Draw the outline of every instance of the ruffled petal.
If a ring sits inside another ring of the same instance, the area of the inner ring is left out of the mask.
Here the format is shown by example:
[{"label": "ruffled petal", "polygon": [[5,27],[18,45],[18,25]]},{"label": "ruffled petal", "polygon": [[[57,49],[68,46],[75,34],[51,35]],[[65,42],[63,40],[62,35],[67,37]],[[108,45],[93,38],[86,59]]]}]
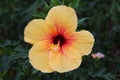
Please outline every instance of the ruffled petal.
[{"label": "ruffled petal", "polygon": [[49,58],[48,60],[49,56],[48,53],[49,55],[47,48],[48,42],[46,41],[41,41],[36,44],[34,45],[33,46],[30,51],[29,54],[29,60],[31,64],[34,68],[43,72],[48,73],[53,72],[53,71],[50,67],[48,62]]},{"label": "ruffled petal", "polygon": [[81,63],[82,58],[81,57],[77,59],[73,59],[63,54],[59,53],[50,53],[49,60],[50,67],[55,71],[62,73],[70,71],[75,69],[79,67]]},{"label": "ruffled petal", "polygon": [[75,32],[76,39],[73,43],[72,46],[73,46],[77,49],[79,49],[80,54],[83,55],[89,55],[87,54],[91,53],[94,43],[94,38],[92,34],[88,31],[83,30],[79,32]]},{"label": "ruffled petal", "polygon": [[49,27],[44,20],[40,19],[35,19],[30,22],[28,24],[25,29],[24,33],[25,37],[24,35],[24,40],[29,43],[34,44],[40,41],[40,40],[44,40],[44,38],[46,38],[49,32]]},{"label": "ruffled petal", "polygon": [[70,33],[76,30],[77,24],[78,20],[77,22],[77,17],[75,12],[74,9],[73,9],[70,7],[65,6],[61,5],[62,6],[57,6],[52,8],[49,12],[46,18],[46,21],[52,25],[53,26],[55,26],[56,30],[60,33],[61,32],[65,32]]}]

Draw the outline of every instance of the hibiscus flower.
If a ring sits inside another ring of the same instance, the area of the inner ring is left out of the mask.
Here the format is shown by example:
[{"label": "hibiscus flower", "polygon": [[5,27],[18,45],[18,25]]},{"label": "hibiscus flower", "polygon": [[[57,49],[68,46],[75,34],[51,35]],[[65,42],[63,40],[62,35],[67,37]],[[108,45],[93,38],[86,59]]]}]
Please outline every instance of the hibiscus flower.
[{"label": "hibiscus flower", "polygon": [[25,29],[24,34],[25,35],[24,37],[25,41],[31,44],[33,44],[33,47],[30,49],[29,54],[29,60],[32,66],[36,69],[42,71],[40,72],[49,73],[55,71],[59,72],[61,73],[70,71],[75,69],[79,67],[81,63],[82,59],[82,56],[90,54],[93,47],[94,42],[94,38],[92,34],[88,31],[84,30],[76,32],[74,31],[76,30],[78,21],[75,11],[70,7],[65,6],[61,5],[62,6],[56,6],[52,8],[51,9],[48,13],[47,18],[46,16],[45,20],[41,19],[35,19],[29,22]]}]

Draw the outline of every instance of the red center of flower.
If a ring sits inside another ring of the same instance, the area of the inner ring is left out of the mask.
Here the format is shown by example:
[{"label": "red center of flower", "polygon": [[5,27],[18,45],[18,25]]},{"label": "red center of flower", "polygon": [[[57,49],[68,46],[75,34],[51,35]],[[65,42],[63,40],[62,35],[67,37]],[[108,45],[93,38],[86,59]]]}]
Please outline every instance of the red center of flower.
[{"label": "red center of flower", "polygon": [[59,34],[53,37],[53,42],[54,44],[58,44],[58,42],[60,46],[62,46],[66,43],[66,39],[65,38],[62,34]]}]

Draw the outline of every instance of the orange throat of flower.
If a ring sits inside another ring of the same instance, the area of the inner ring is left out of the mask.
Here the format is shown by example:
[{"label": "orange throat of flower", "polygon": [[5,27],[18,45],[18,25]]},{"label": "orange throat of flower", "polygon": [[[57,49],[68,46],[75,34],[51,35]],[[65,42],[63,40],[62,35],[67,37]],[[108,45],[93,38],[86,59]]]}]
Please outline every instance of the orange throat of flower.
[{"label": "orange throat of flower", "polygon": [[65,53],[63,52],[66,47],[69,47],[72,43],[74,39],[73,35],[71,36],[70,36],[63,34],[57,34],[53,36],[52,36],[50,40],[52,41],[49,43],[53,45],[50,45],[49,49],[53,51],[54,52],[59,51],[61,53]]}]

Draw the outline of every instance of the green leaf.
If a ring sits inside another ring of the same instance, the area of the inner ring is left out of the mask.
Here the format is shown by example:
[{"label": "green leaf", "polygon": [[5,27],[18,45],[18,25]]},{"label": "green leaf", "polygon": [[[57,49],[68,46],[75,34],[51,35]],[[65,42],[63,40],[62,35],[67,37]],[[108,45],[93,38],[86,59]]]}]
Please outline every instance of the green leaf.
[{"label": "green leaf", "polygon": [[38,5],[39,2],[37,1],[35,1],[30,7],[23,12],[23,14],[28,14],[24,17],[23,22],[30,20],[33,14],[36,12]]},{"label": "green leaf", "polygon": [[87,18],[83,18],[78,20],[78,26],[82,24],[85,20],[89,19],[88,16]]},{"label": "green leaf", "polygon": [[80,5],[79,4],[80,0],[73,0],[69,3],[69,7],[70,6],[74,8],[78,8]]}]

